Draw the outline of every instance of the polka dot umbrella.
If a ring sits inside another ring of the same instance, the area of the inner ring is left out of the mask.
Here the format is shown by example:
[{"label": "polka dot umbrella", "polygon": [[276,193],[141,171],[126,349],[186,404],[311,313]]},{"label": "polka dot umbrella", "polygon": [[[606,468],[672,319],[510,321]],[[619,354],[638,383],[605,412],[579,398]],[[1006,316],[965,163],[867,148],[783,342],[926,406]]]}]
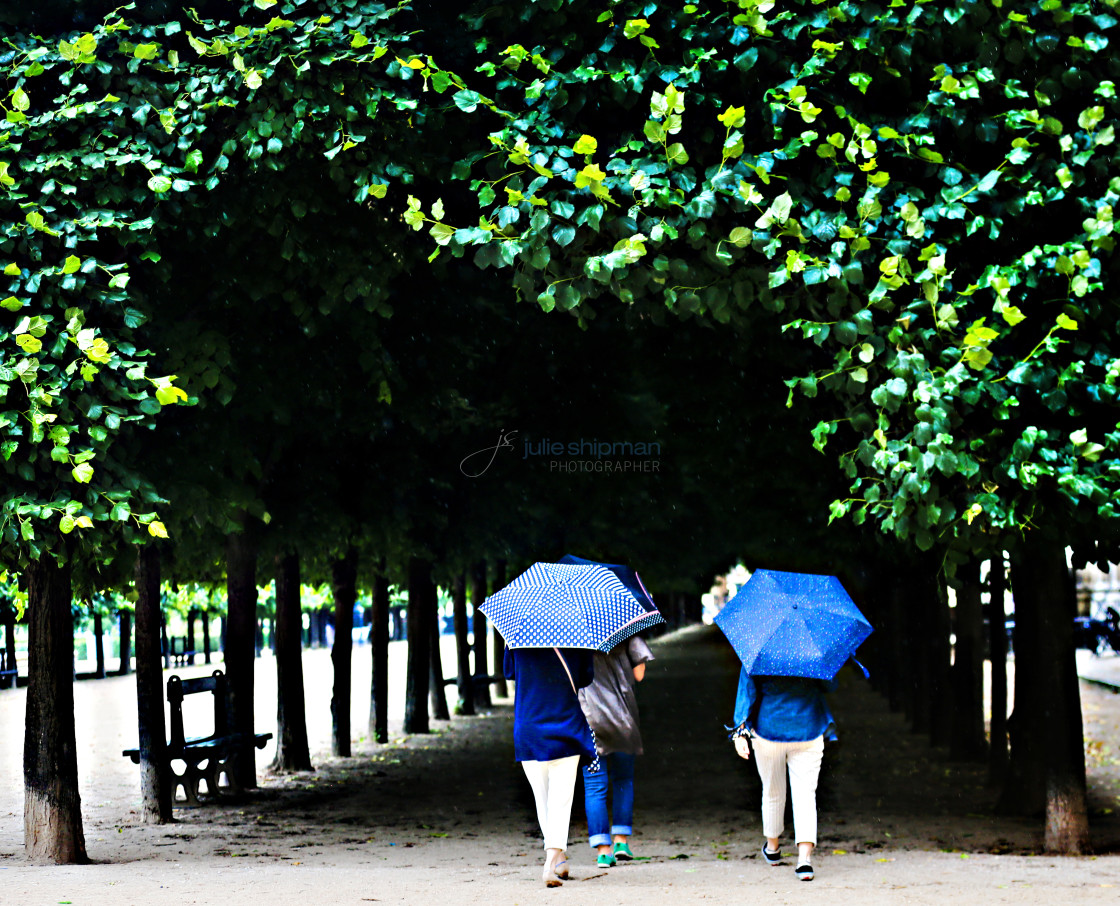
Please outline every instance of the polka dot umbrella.
[{"label": "polka dot umbrella", "polygon": [[655,623],[664,621],[658,612],[651,613],[611,571],[603,566],[587,564],[556,564],[539,562],[534,564],[512,582],[486,599],[480,609],[494,625],[510,648],[555,647],[584,648],[606,652],[625,639]]},{"label": "polka dot umbrella", "polygon": [[747,582],[719,613],[714,620],[730,641],[748,674],[832,679],[873,629],[835,576],[759,569],[755,571]]}]

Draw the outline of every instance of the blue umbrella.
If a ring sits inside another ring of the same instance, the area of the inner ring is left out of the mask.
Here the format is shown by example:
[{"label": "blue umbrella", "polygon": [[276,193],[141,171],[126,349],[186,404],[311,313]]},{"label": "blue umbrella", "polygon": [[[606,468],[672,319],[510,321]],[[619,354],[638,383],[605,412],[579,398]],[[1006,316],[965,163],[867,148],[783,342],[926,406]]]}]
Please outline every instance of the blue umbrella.
[{"label": "blue umbrella", "polygon": [[498,630],[510,648],[544,647],[569,647],[608,651],[623,640],[662,619],[660,614],[651,614],[609,569],[596,565],[554,564],[541,562],[534,564],[507,586],[487,598],[480,608]]},{"label": "blue umbrella", "polygon": [[792,676],[831,679],[873,629],[835,576],[786,572],[761,569],[756,572],[714,619],[728,639],[750,675]]}]

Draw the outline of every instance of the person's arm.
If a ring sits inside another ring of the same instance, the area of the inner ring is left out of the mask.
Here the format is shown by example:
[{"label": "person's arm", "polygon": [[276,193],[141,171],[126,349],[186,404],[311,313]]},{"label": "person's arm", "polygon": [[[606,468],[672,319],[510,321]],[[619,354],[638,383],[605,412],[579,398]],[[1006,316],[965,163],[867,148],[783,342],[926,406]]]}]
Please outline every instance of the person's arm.
[{"label": "person's arm", "polygon": [[635,681],[640,682],[644,679],[646,668],[646,663],[643,661],[633,666],[632,670]]},{"label": "person's arm", "polygon": [[503,654],[503,671],[505,678],[512,680],[516,680],[516,665],[515,658],[511,649],[506,645]]},{"label": "person's arm", "polygon": [[584,649],[575,649],[578,655],[576,659],[574,680],[577,689],[591,685],[594,680],[594,660],[591,652]]},{"label": "person's arm", "polygon": [[735,728],[742,727],[746,722],[750,714],[755,698],[755,684],[752,678],[746,673],[745,666],[741,668],[736,698],[733,724]]}]

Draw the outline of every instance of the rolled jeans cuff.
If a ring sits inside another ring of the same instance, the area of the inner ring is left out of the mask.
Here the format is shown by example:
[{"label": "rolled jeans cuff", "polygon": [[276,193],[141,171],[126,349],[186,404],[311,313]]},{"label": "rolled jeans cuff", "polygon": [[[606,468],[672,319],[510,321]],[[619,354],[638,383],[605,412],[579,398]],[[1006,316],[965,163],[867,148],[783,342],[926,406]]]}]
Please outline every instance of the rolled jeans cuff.
[{"label": "rolled jeans cuff", "polygon": [[589,838],[589,844],[591,848],[596,848],[599,846],[609,846],[611,843],[611,836],[608,834],[597,834]]}]

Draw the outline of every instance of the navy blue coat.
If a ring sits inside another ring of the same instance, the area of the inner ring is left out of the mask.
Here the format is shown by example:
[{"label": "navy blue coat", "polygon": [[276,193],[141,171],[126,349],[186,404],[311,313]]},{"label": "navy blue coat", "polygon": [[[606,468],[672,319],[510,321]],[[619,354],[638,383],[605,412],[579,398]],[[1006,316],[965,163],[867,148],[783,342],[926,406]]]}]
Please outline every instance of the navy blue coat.
[{"label": "navy blue coat", "polygon": [[[584,649],[524,648],[512,650],[507,647],[504,653],[504,676],[515,681],[514,738],[515,760],[520,761],[546,761],[577,755],[588,761],[594,758],[595,752],[590,729],[573,686],[577,689],[590,685],[594,677],[592,653]],[[566,672],[558,654],[562,656],[568,668]]]}]

